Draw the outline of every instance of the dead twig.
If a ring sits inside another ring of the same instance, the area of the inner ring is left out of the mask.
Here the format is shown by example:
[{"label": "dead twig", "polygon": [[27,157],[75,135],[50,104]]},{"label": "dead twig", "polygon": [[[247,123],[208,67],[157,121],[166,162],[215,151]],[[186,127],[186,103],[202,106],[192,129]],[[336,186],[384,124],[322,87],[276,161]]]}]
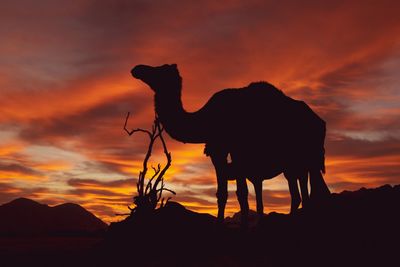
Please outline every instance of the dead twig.
[{"label": "dead twig", "polygon": [[[156,209],[160,202],[160,207],[164,207],[170,198],[170,196],[164,204],[164,198],[162,198],[163,191],[169,192],[175,195],[176,193],[172,190],[165,188],[164,179],[164,175],[171,166],[172,158],[171,153],[168,151],[165,140],[162,134],[164,130],[156,116],[151,131],[139,128],[128,131],[127,125],[130,114],[128,111],[124,125],[124,129],[129,136],[136,132],[142,132],[147,134],[150,140],[146,154],[143,163],[143,167],[139,174],[137,185],[137,194],[134,198],[134,203],[136,207],[134,209],[130,208],[131,212],[132,213],[140,211],[151,211]],[[152,166],[154,173],[145,185],[146,176],[148,169],[148,162],[152,154],[153,146],[158,138],[161,142],[167,161],[163,168],[159,163],[156,168]]]}]

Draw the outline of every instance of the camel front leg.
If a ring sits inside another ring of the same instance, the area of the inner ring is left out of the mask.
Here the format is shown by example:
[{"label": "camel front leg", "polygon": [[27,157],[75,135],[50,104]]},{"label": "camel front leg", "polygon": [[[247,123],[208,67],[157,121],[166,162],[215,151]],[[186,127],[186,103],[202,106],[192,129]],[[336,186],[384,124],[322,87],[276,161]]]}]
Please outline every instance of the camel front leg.
[{"label": "camel front leg", "polygon": [[217,218],[219,222],[223,222],[224,220],[224,213],[228,195],[228,191],[227,186],[228,182],[227,171],[227,158],[222,155],[211,155],[212,162],[214,166],[216,171],[217,181],[217,192],[216,194],[218,206],[218,216]]},{"label": "camel front leg", "polygon": [[222,176],[223,177],[219,176],[217,178],[218,183],[217,194],[216,192],[218,207],[218,216],[217,218],[219,222],[223,222],[224,220],[224,214],[225,208],[227,201],[228,194],[227,185],[227,179],[226,179]]},{"label": "camel front leg", "polygon": [[253,183],[255,191],[256,198],[257,212],[259,216],[259,217],[263,217],[264,213],[263,204],[262,187],[262,179],[254,179]]},{"label": "camel front leg", "polygon": [[248,200],[248,189],[246,181],[246,178],[240,178],[236,179],[237,186],[237,190],[236,192],[238,200],[240,205],[241,213],[241,222],[243,226],[247,226],[249,209]]}]

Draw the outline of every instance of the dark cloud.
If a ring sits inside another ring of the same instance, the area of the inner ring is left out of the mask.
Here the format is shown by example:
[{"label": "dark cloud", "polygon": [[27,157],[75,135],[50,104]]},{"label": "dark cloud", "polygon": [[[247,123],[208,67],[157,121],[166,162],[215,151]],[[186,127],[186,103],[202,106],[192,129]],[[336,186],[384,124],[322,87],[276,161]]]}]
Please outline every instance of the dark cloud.
[{"label": "dark cloud", "polygon": [[80,187],[95,186],[99,186],[109,188],[117,188],[122,186],[126,186],[135,185],[134,179],[125,179],[110,181],[102,181],[91,179],[71,179],[67,181],[70,186],[71,186],[79,188]]},{"label": "dark cloud", "polygon": [[264,206],[268,209],[269,206],[273,208],[285,206],[287,207],[290,206],[291,198],[288,190],[284,191],[274,190],[265,190],[264,188],[263,193]]},{"label": "dark cloud", "polygon": [[[69,116],[57,117],[50,119],[45,118],[41,120],[35,120],[30,123],[25,125],[24,129],[20,132],[22,140],[38,143],[50,143],[59,140],[74,138],[84,138],[88,135],[88,139],[100,135],[104,137],[104,131],[108,134],[117,132],[114,130],[119,130],[122,136],[123,131],[121,131],[127,112],[131,112],[135,116],[140,113],[151,104],[150,99],[146,98],[139,94],[135,93],[129,93],[106,101],[87,110]],[[117,137],[113,136],[111,139]]]},{"label": "dark cloud", "polygon": [[326,145],[326,152],[328,157],[348,157],[356,159],[364,159],[381,157],[388,156],[400,156],[400,145],[399,140],[393,139],[379,141],[357,140],[348,138],[344,138],[339,140],[329,140]]},{"label": "dark cloud", "polygon": [[48,145],[58,147],[64,147],[64,143],[70,150],[69,142],[73,140],[76,144],[76,152],[86,154],[98,163],[92,163],[92,167],[97,164],[97,169],[101,168],[112,171],[121,171],[121,165],[109,162],[101,159],[108,159],[135,160],[142,156],[147,150],[147,143],[146,136],[138,134],[132,137],[128,137],[123,128],[127,112],[131,112],[131,116],[128,124],[128,128],[148,127],[151,122],[151,117],[148,123],[144,123],[137,119],[151,104],[151,99],[145,98],[141,95],[136,93],[130,93],[116,98],[110,99],[103,103],[78,114],[61,117],[57,117],[50,119],[38,119],[25,124],[20,132],[20,137],[24,142],[33,143],[37,145]]},{"label": "dark cloud", "polygon": [[11,183],[4,182],[0,182],[0,205],[11,201],[17,198],[23,197],[30,198],[34,199],[34,200],[39,198],[41,194],[49,192],[50,191],[46,188],[40,187],[28,188],[24,188],[18,187],[14,185]]},{"label": "dark cloud", "polygon": [[[216,184],[216,178],[215,176],[211,176],[198,174],[197,176],[191,177],[179,177],[182,175],[177,175],[173,177],[171,177],[171,182],[184,185],[186,184],[195,185],[200,185],[209,184],[213,185]],[[181,172],[184,173],[184,171]]]},{"label": "dark cloud", "polygon": [[178,195],[173,197],[173,201],[184,202],[188,203],[192,203],[196,205],[197,206],[203,206],[205,207],[210,206],[214,206],[216,203],[216,201],[210,201],[201,196],[196,196],[196,194],[192,195],[178,194]]},{"label": "dark cloud", "polygon": [[43,173],[32,168],[22,165],[19,163],[8,163],[0,162],[0,172],[4,172],[9,173],[7,172],[14,173],[11,175],[10,173],[10,178],[13,178],[13,176],[22,176],[26,175],[33,176],[41,176],[44,174]]}]

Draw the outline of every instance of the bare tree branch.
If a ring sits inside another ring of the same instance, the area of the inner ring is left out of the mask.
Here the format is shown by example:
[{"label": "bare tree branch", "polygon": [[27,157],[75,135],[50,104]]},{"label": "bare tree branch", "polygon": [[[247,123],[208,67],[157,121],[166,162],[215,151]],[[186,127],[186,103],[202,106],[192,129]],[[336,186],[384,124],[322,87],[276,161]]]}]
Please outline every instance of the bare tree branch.
[{"label": "bare tree branch", "polygon": [[[156,126],[159,132],[159,137],[161,141],[163,147],[164,153],[165,154],[167,159],[167,163],[164,167],[160,173],[158,177],[163,177],[166,172],[169,168],[171,164],[172,160],[171,155],[166,146],[165,140],[164,139],[162,135],[162,131],[158,118],[156,118],[155,123]],[[157,188],[158,184],[159,183],[161,179],[156,179],[155,184],[154,182],[154,187]]]},{"label": "bare tree branch", "polygon": [[[134,197],[134,203],[137,207],[133,208],[127,207],[131,210],[131,214],[140,210],[148,210],[148,211],[156,209],[159,203],[161,208],[166,204],[171,197],[166,200],[162,197],[163,191],[169,192],[175,195],[176,193],[172,190],[165,188],[164,175],[171,165],[172,159],[171,154],[168,150],[162,134],[164,129],[161,125],[157,117],[155,119],[150,131],[138,128],[130,131],[127,129],[127,125],[130,114],[128,111],[124,126],[125,132],[130,136],[136,132],[142,132],[147,134],[150,140],[146,154],[143,163],[143,169],[140,171],[137,184],[137,189],[138,195]],[[163,151],[167,159],[166,165],[162,168],[160,163],[157,167],[151,166],[154,172],[151,178],[145,183],[147,171],[148,171],[148,162],[152,154],[152,152],[155,142],[159,138],[162,144]]]},{"label": "bare tree branch", "polygon": [[123,130],[124,129],[126,131],[129,136],[131,136],[133,133],[138,132],[143,132],[149,135],[150,139],[151,137],[151,132],[147,130],[139,128],[133,129],[130,131],[127,129],[127,124],[130,114],[130,112],[128,112],[127,115],[124,126]]},{"label": "bare tree branch", "polygon": [[154,169],[154,174],[149,181],[146,187],[145,191],[146,195],[149,189],[151,190],[152,188],[152,185],[151,187],[153,179],[155,178],[160,171],[161,165],[159,164],[158,163],[157,168],[155,168],[152,166],[153,171]]}]

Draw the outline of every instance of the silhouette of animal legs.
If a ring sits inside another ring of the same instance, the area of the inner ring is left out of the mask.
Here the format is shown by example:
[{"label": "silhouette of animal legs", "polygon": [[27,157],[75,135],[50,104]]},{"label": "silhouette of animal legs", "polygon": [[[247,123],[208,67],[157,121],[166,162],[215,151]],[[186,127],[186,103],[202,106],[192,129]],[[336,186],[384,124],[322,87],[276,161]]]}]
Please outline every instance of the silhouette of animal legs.
[{"label": "silhouette of animal legs", "polygon": [[297,183],[297,179],[296,175],[299,173],[287,171],[289,172],[285,172],[284,174],[288,182],[290,194],[291,196],[291,208],[290,213],[292,214],[296,212],[301,202],[301,199]]},{"label": "silhouette of animal legs", "polygon": [[300,184],[301,193],[302,203],[302,207],[305,208],[309,206],[310,198],[308,188],[308,173],[307,171],[303,171],[299,173],[300,177],[298,177]]},{"label": "silhouette of animal legs", "polygon": [[[303,203],[303,207],[308,204],[309,200],[308,185],[308,172],[305,170],[300,170],[296,169],[284,171],[284,175],[288,182],[290,195],[291,195],[291,214],[295,213],[301,203]],[[237,196],[241,210],[242,220],[247,220],[248,210],[249,210],[248,201],[248,190],[245,175],[246,172],[239,168],[237,164],[227,163],[226,170],[227,179],[231,180],[236,178],[237,188]],[[272,179],[282,172],[272,172],[266,177],[259,176],[255,177],[249,177],[249,179],[252,183],[255,190],[257,210],[258,215],[262,217],[264,213],[263,208],[262,185],[263,180],[268,179]],[[301,197],[297,182],[299,181],[301,189]],[[241,173],[239,176],[237,172]]]},{"label": "silhouette of animal legs", "polygon": [[228,181],[227,170],[227,154],[229,153],[211,153],[210,156],[213,164],[215,168],[217,179],[217,192],[216,194],[218,206],[218,217],[217,217],[219,222],[223,222],[224,218],[224,213],[228,195],[227,185]]},{"label": "silhouette of animal legs", "polygon": [[310,179],[311,189],[310,198],[315,202],[317,202],[313,200],[323,200],[327,198],[330,194],[329,188],[327,186],[325,182],[321,173],[320,168],[317,167],[310,170]]},{"label": "silhouette of animal legs", "polygon": [[256,198],[256,200],[257,212],[259,216],[263,216],[264,212],[263,204],[262,189],[262,179],[256,179],[252,182],[254,187]]},{"label": "silhouette of animal legs", "polygon": [[247,220],[249,211],[248,198],[248,189],[246,181],[246,178],[238,178],[237,180],[236,178],[237,189],[236,193],[240,205],[241,213],[241,220],[242,226],[247,226]]}]

